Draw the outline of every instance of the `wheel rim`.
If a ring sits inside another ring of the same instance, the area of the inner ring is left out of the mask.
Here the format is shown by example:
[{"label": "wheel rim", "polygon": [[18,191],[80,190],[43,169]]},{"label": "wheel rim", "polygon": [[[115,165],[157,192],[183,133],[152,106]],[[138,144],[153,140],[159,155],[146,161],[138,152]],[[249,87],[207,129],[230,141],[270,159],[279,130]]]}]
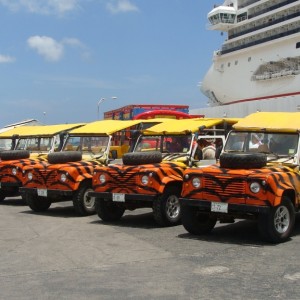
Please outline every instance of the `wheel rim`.
[{"label": "wheel rim", "polygon": [[88,192],[94,191],[91,189],[89,189],[85,191],[83,202],[86,209],[87,210],[94,210],[95,208],[95,199],[94,197],[90,197],[88,196]]},{"label": "wheel rim", "polygon": [[276,231],[281,234],[286,232],[288,230],[290,223],[290,214],[288,209],[284,206],[280,206],[276,211],[274,217],[274,223]]},{"label": "wheel rim", "polygon": [[171,195],[168,199],[166,205],[166,212],[167,216],[171,219],[175,219],[179,216],[180,212],[180,205],[178,197],[174,195]]}]

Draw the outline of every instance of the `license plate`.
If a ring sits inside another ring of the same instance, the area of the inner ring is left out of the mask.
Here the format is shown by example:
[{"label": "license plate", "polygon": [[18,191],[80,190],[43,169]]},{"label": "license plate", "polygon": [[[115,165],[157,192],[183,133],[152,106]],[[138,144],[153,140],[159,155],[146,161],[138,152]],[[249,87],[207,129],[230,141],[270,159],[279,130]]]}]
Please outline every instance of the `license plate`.
[{"label": "license plate", "polygon": [[115,202],[125,202],[125,194],[121,193],[113,193],[112,197],[113,195],[112,200]]},{"label": "license plate", "polygon": [[211,202],[211,211],[214,212],[228,213],[228,203],[216,202]]},{"label": "license plate", "polygon": [[47,189],[37,189],[37,192],[38,196],[45,197],[47,197]]}]

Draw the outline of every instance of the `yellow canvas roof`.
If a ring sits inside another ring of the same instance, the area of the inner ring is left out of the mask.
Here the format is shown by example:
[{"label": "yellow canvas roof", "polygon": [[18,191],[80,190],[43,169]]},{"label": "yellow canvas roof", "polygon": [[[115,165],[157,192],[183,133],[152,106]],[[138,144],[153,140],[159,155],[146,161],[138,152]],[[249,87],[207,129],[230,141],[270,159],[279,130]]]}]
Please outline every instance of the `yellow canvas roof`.
[{"label": "yellow canvas roof", "polygon": [[[28,134],[32,127],[36,127],[34,126],[19,126],[8,130],[1,133],[0,134],[0,138],[10,138],[15,135],[23,136],[24,135]],[[42,126],[37,126],[40,127]]]},{"label": "yellow canvas roof", "polygon": [[243,130],[254,130],[265,131],[296,132],[300,130],[300,112],[258,112],[249,115],[238,122],[233,126],[234,129]]},{"label": "yellow canvas roof", "polygon": [[90,123],[86,124],[86,125],[76,129],[69,131],[70,135],[108,135],[127,128],[144,122],[146,121],[149,122],[152,120],[99,120],[101,121],[97,121]]},{"label": "yellow canvas roof", "polygon": [[77,124],[61,124],[53,125],[31,126],[20,126],[4,132],[0,134],[0,138],[9,138],[16,134],[23,138],[29,137],[42,136],[52,136],[57,134],[63,131],[69,130],[84,125],[83,123],[79,123]]},{"label": "yellow canvas roof", "polygon": [[192,132],[196,132],[199,131],[199,127],[210,128],[214,126],[218,125],[226,121],[226,122],[231,124],[237,122],[238,119],[210,118],[199,118],[195,119],[186,119],[174,120],[164,123],[156,125],[144,131],[145,135],[168,134],[184,134]]}]

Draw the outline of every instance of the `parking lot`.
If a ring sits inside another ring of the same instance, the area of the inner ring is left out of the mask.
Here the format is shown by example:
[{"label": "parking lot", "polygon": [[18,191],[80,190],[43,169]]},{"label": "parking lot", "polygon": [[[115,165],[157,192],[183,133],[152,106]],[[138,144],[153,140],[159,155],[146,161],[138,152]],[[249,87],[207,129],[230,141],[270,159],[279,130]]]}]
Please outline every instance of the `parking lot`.
[{"label": "parking lot", "polygon": [[188,234],[181,225],[167,228],[158,228],[152,217],[151,210],[142,209],[126,213],[119,223],[105,224],[95,215],[87,217],[77,217],[70,202],[53,204],[48,211],[40,214],[32,212],[20,198],[9,198],[0,203],[0,252],[0,279],[1,299],[298,299],[300,292],[300,264],[298,254],[300,238],[300,219],[297,215],[295,233],[288,242],[276,245],[263,243],[259,238],[255,222],[242,221],[231,224],[219,224],[209,236],[197,237]]}]

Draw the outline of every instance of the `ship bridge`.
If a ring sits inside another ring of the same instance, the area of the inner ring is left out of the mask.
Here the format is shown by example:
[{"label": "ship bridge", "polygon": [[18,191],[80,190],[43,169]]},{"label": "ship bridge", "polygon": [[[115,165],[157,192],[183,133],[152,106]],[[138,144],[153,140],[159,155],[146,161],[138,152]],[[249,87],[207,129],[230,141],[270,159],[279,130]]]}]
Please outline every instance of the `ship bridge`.
[{"label": "ship bridge", "polygon": [[209,12],[207,17],[210,23],[209,28],[209,29],[213,30],[217,30],[226,31],[230,28],[235,24],[237,12],[235,8],[232,6],[217,6],[210,12]]}]

